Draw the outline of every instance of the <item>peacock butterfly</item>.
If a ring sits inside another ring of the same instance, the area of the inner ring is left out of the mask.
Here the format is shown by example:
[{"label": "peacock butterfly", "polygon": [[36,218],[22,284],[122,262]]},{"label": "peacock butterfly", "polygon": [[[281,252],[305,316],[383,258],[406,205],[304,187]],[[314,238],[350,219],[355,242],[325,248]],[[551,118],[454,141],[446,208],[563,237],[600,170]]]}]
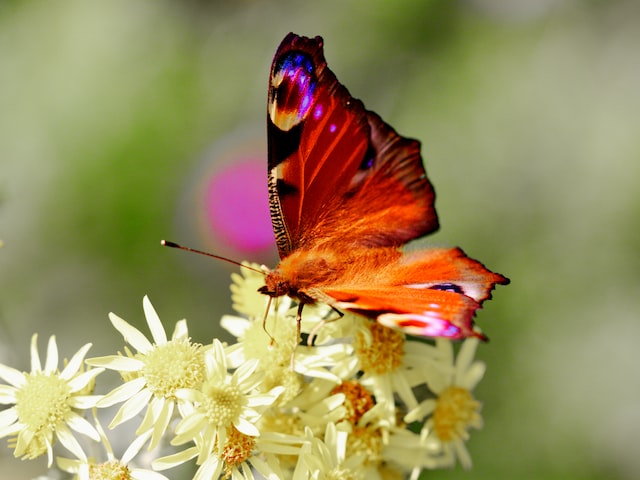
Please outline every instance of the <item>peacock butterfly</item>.
[{"label": "peacock butterfly", "polygon": [[434,205],[435,193],[424,169],[418,141],[402,137],[376,114],[366,109],[361,101],[352,97],[325,63],[322,37],[308,38],[289,33],[277,49],[271,68],[268,93],[268,182],[271,219],[281,260],[276,269],[268,272],[260,292],[271,297],[287,295],[299,301],[298,322],[304,305],[323,302],[337,310],[354,312],[376,320],[383,325],[415,335],[456,339],[472,336],[487,339],[473,324],[474,313],[490,295],[495,285],[510,283],[506,277],[492,272],[458,248],[436,248],[403,254],[399,249],[403,244],[437,230],[439,225]]}]

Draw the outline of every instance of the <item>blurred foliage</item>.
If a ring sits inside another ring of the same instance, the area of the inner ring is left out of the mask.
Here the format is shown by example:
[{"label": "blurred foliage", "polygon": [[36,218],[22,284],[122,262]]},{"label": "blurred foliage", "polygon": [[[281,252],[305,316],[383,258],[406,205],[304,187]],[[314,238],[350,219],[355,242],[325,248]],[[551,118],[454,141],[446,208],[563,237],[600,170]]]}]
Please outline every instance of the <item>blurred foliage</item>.
[{"label": "blurred foliage", "polygon": [[[424,478],[581,478],[638,478],[640,465],[636,451],[640,426],[640,381],[636,340],[640,335],[640,258],[638,254],[640,227],[640,89],[640,7],[635,1],[519,0],[312,2],[274,1],[208,2],[81,2],[4,2],[0,8],[0,234],[5,245],[0,251],[0,362],[26,368],[30,333],[57,334],[62,351],[73,352],[84,342],[94,341],[93,355],[103,354],[121,346],[105,315],[111,311],[142,325],[141,296],[148,294],[167,325],[186,316],[195,340],[207,342],[219,334],[219,316],[230,311],[228,265],[160,248],[159,239],[194,239],[184,219],[197,214],[181,207],[205,152],[238,130],[264,124],[268,70],[275,47],[287,32],[324,36],[328,63],[348,89],[405,135],[421,139],[427,170],[437,189],[441,231],[423,243],[462,246],[469,254],[512,279],[512,286],[499,289],[478,320],[492,340],[478,352],[488,365],[487,377],[476,392],[484,404],[485,428],[469,440],[475,469],[431,473]],[[21,464],[5,448],[0,458],[17,471],[11,478],[28,478]]]}]

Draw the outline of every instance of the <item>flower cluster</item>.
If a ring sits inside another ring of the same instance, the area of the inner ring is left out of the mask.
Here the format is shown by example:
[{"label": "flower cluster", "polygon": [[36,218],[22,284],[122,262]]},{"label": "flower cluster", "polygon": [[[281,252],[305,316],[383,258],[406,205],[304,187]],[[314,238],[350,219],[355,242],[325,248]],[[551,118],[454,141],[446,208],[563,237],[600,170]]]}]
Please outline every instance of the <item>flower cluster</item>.
[{"label": "flower cluster", "polygon": [[[467,469],[472,463],[465,445],[471,428],[481,428],[480,404],[471,393],[484,374],[484,364],[473,359],[478,339],[466,339],[455,354],[451,340],[438,339],[432,342],[408,337],[368,319],[348,314],[338,318],[328,306],[305,306],[300,328],[304,341],[299,342],[296,321],[297,308],[289,298],[278,298],[265,316],[269,299],[256,291],[264,277],[249,269],[234,275],[231,288],[234,308],[241,316],[224,316],[221,323],[238,341],[230,346],[215,339],[207,346],[191,341],[185,319],[177,322],[170,339],[147,296],[142,303],[151,338],[113,313],[108,318],[128,344],[116,355],[84,359],[91,345],[85,345],[59,370],[55,338],[50,338],[44,369],[41,363],[34,334],[31,347],[31,372],[24,373],[0,364],[0,403],[11,406],[0,412],[0,437],[7,437],[16,457],[31,459],[47,453],[49,462],[81,479],[167,479],[161,472],[185,463],[194,466],[194,479],[254,479],[254,474],[269,479],[373,479],[418,478],[422,470],[451,467],[457,462]],[[105,395],[93,395],[96,377],[108,369],[120,373],[121,384]],[[124,452],[118,459],[99,420],[111,408],[109,428],[115,430]],[[53,453],[58,442],[73,458]],[[100,443],[103,453],[95,452]]]}]

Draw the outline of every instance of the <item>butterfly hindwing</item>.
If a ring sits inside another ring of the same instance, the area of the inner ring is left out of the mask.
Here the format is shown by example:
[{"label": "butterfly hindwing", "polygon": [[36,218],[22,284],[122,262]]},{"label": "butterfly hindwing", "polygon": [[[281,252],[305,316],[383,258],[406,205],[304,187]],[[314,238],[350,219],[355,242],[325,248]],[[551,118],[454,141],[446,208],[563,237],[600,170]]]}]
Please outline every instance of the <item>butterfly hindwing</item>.
[{"label": "butterfly hindwing", "polygon": [[445,249],[441,248],[420,251],[390,259],[389,264],[377,266],[378,275],[367,282],[358,282],[357,265],[353,267],[353,272],[346,271],[344,279],[355,278],[355,283],[342,282],[320,288],[327,302],[336,308],[352,311],[375,319],[382,324],[414,335],[459,338],[470,336],[486,338],[473,327],[473,315],[489,297],[495,285],[508,283],[508,279],[487,269],[483,264],[466,256],[460,248]]}]

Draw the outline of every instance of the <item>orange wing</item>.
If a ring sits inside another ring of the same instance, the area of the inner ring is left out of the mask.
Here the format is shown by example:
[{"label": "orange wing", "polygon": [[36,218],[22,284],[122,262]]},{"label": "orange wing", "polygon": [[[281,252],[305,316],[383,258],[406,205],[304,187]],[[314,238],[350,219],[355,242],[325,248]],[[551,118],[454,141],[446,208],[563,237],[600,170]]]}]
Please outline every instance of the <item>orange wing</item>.
[{"label": "orange wing", "polygon": [[[506,284],[510,281],[504,276],[492,272],[479,262],[467,257],[460,248],[425,250],[400,257],[394,256],[388,265],[379,265],[375,270],[356,265],[353,272],[345,272],[345,278],[356,280],[352,283],[326,285],[319,288],[322,294],[331,298],[325,300],[337,309],[347,310],[373,318],[385,326],[396,328],[413,335],[446,337],[456,339],[472,336],[487,338],[473,326],[473,314],[490,295],[496,284]],[[372,273],[367,276],[367,269]]]},{"label": "orange wing", "polygon": [[275,55],[271,70],[268,104],[269,180],[271,217],[281,258],[300,248],[310,248],[326,241],[337,247],[339,243],[355,246],[398,246],[438,228],[433,188],[427,178],[419,151],[419,142],[401,137],[374,113],[366,110],[360,101],[352,97],[327,66],[323,54],[321,37],[313,39],[289,34],[283,41]]}]

